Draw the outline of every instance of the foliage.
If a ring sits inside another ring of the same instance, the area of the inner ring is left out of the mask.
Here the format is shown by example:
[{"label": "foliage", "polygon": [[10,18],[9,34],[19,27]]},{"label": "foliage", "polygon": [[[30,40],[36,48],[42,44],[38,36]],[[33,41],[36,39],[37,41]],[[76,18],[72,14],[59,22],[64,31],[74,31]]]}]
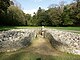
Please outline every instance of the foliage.
[{"label": "foliage", "polygon": [[[4,24],[5,25],[5,22],[6,22],[5,19],[7,18],[7,10],[10,5],[10,0],[0,0],[0,19],[1,21],[0,21],[0,25],[3,25]],[[5,22],[4,22],[5,21]]]},{"label": "foliage", "polygon": [[8,22],[7,20],[8,23],[6,24],[10,25],[8,24],[13,25],[25,25],[25,15],[22,10],[21,11],[18,7],[12,6],[11,5],[8,9]]},{"label": "foliage", "polygon": [[48,10],[47,11],[49,15],[53,26],[59,26],[61,23],[60,15],[61,15],[59,8],[58,8],[54,7],[56,8],[51,8]]},{"label": "foliage", "polygon": [[37,12],[35,14],[35,11],[33,16],[32,16],[29,14],[25,14],[19,7],[15,6],[14,7],[14,2],[9,0],[0,0],[0,18],[1,22],[0,20],[0,25],[9,25],[7,26],[11,25],[15,26],[13,25],[21,25],[36,26],[44,26],[42,25],[47,26],[80,26],[80,0],[74,0],[74,3],[72,3],[65,5],[63,0],[60,4],[60,5],[55,4],[51,4],[48,9],[49,10],[45,10],[40,7],[39,8]]}]

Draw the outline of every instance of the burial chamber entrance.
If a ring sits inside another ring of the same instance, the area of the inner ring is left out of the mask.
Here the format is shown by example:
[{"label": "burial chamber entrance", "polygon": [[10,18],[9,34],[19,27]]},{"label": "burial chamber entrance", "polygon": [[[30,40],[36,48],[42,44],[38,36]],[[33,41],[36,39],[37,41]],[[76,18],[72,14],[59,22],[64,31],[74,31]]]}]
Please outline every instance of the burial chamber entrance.
[{"label": "burial chamber entrance", "polygon": [[47,30],[41,29],[37,31],[37,30],[22,29],[15,30],[14,28],[14,30],[4,31],[2,31],[2,33],[0,35],[1,42],[0,43],[1,44],[0,47],[0,52],[9,52],[21,50],[23,47],[23,51],[24,50],[37,53],[45,55],[56,55],[57,53],[55,52],[61,53],[57,51],[55,51],[57,50],[53,48],[51,43],[50,38],[52,41],[52,37],[48,35],[50,34],[47,33]]},{"label": "burial chamber entrance", "polygon": [[[42,53],[46,54],[50,55],[48,54],[54,54],[57,50],[57,52],[60,51],[65,52],[67,51],[65,50],[70,50],[66,52],[68,52],[72,50],[67,49],[70,48],[67,44],[63,43],[58,40],[56,40],[52,34],[52,33],[49,32],[48,29],[42,28],[40,29],[36,30],[38,29],[18,29],[14,30],[16,29],[7,31],[2,31],[0,34],[0,52],[5,52],[6,51],[7,52],[16,51],[20,49],[25,48],[28,50],[29,48],[30,52],[32,50],[41,54],[44,54]],[[73,52],[69,52],[71,53]]]}]

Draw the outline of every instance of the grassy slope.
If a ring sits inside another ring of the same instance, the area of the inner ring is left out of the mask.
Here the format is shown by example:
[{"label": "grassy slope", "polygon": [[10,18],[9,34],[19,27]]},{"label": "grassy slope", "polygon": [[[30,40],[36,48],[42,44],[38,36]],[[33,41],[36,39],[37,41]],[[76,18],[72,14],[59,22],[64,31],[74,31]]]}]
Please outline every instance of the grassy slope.
[{"label": "grassy slope", "polygon": [[54,29],[52,28],[56,29],[65,30],[69,30],[80,31],[80,27],[46,27],[49,28]]},{"label": "grassy slope", "polygon": [[[15,29],[19,29],[32,28],[42,28],[40,26],[38,27],[26,26],[10,26],[12,27],[8,26],[2,26],[4,27],[0,26],[0,31],[3,30]],[[80,31],[80,27],[46,27],[47,28],[51,28],[51,29],[55,28],[54,29],[67,30],[71,30]]]},{"label": "grassy slope", "polygon": [[38,28],[39,28],[41,27],[37,27],[27,26],[0,26],[0,31],[4,31],[12,29],[24,29],[29,28],[27,29],[35,28],[33,29]]},{"label": "grassy slope", "polygon": [[80,56],[78,55],[74,55],[65,53],[61,55],[57,56],[43,55],[37,53],[33,53],[29,51],[28,52],[26,51],[16,51],[18,52],[5,53],[0,53],[0,60],[38,60],[38,58],[42,59],[43,60],[80,60]]},{"label": "grassy slope", "polygon": [[63,30],[67,31],[80,34],[80,27],[46,27],[50,29],[55,29],[62,30],[65,31]]}]

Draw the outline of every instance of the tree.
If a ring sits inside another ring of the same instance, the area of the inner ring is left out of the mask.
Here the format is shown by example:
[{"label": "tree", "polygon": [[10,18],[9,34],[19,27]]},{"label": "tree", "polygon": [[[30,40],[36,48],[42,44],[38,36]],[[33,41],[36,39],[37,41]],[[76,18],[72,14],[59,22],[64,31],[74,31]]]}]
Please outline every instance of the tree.
[{"label": "tree", "polygon": [[67,26],[73,25],[73,21],[74,23],[73,19],[70,18],[70,8],[69,10],[67,6],[65,6],[63,12],[61,16],[62,21],[62,25]]},{"label": "tree", "polygon": [[7,12],[7,9],[10,5],[10,0],[0,0],[0,9],[6,12]]},{"label": "tree", "polygon": [[6,25],[5,22],[6,24],[5,20],[7,19],[7,10],[10,5],[10,0],[0,0],[0,18],[1,22],[0,20],[0,25]]},{"label": "tree", "polygon": [[74,20],[74,25],[76,26],[80,26],[80,14],[79,16],[80,12],[80,0],[74,0],[77,2],[72,3],[69,5],[70,9],[70,18]]},{"label": "tree", "polygon": [[75,0],[76,2],[76,20],[77,18],[76,24],[80,25],[80,0]]},{"label": "tree", "polygon": [[62,23],[61,22],[60,14],[61,16],[60,9],[59,7],[54,7],[56,8],[49,8],[47,11],[49,15],[53,26],[58,26]]},{"label": "tree", "polygon": [[48,14],[47,11],[46,12],[43,8],[42,10],[40,6],[38,10],[36,17],[37,15],[37,25],[40,26],[51,26],[52,24]]},{"label": "tree", "polygon": [[51,26],[52,24],[51,20],[47,12],[45,12],[47,11],[43,12],[40,14],[40,18],[39,18],[37,23],[39,27],[40,26]]},{"label": "tree", "polygon": [[25,23],[26,21],[26,25],[31,25],[31,15],[30,14],[26,14],[25,16],[26,20]]},{"label": "tree", "polygon": [[64,7],[64,2],[65,4],[64,0],[61,0],[60,4],[59,2],[60,6],[61,13],[63,13]]},{"label": "tree", "polygon": [[7,20],[8,25],[25,25],[25,15],[22,10],[21,11],[18,7],[14,6],[10,6],[8,9],[8,22]]},{"label": "tree", "polygon": [[80,0],[74,0],[76,3],[76,7],[79,8],[80,8]]}]

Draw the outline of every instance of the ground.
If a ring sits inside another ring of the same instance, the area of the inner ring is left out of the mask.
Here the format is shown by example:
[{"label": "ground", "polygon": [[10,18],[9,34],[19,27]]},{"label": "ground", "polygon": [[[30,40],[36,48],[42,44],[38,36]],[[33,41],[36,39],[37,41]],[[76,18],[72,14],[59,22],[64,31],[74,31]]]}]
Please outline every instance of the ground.
[{"label": "ground", "polygon": [[31,49],[35,52],[43,55],[53,55],[51,56],[55,55],[57,56],[57,54],[58,56],[60,52],[56,51],[51,45],[48,40],[44,38],[40,35],[38,35],[36,39],[34,41],[33,40],[31,45],[28,49],[32,50]]},{"label": "ground", "polygon": [[0,53],[0,60],[80,60],[80,56],[79,55],[75,55],[61,52],[53,48],[47,39],[43,38],[43,36],[39,35],[37,35],[37,39],[36,37],[33,41],[32,39],[32,44],[28,47],[26,47],[14,52],[10,52]]},{"label": "ground", "polygon": [[[64,53],[57,50],[52,47],[48,40],[44,38],[40,35],[36,35],[38,36],[33,40],[32,39],[32,44],[29,46],[21,49],[17,51],[11,52],[3,52],[5,53],[1,52],[0,55],[0,60],[80,60],[80,55],[75,55],[67,53]],[[11,27],[6,28],[4,27],[0,29],[1,30],[5,30],[14,29],[14,27],[10,28]],[[79,28],[75,27],[76,28],[71,30],[80,31]],[[63,31],[65,29],[63,26]],[[21,27],[17,27],[18,28],[23,28]],[[22,27],[25,28],[27,27]],[[36,26],[35,28],[37,28]],[[52,28],[53,30],[53,27]],[[72,26],[72,28],[73,28],[73,27]],[[57,29],[57,28],[56,27],[56,29]],[[77,29],[79,30],[76,30]],[[16,28],[16,27],[15,27],[15,28]]]}]

